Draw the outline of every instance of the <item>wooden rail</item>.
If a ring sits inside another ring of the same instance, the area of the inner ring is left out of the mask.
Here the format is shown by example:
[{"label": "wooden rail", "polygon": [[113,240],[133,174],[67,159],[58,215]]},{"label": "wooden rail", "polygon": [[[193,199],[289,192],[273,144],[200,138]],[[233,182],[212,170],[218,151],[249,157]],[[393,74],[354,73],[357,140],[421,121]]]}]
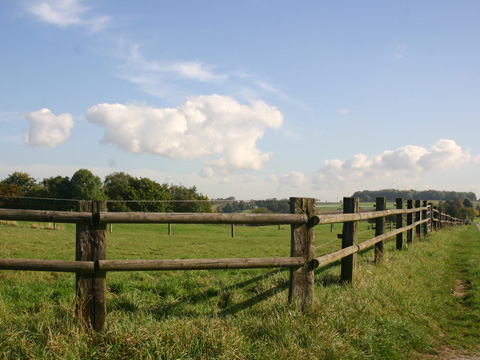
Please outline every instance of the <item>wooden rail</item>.
[{"label": "wooden rail", "polygon": [[[403,208],[403,199],[397,199],[397,209],[385,211],[385,198],[377,198],[377,211],[360,213],[358,199],[352,198],[344,198],[344,214],[315,215],[315,200],[307,198],[290,198],[291,214],[220,214],[186,213],[137,213],[105,212],[105,202],[79,201],[77,212],[0,209],[0,220],[36,221],[77,224],[76,235],[76,261],[24,259],[16,259],[6,258],[0,259],[0,270],[19,270],[65,272],[76,272],[77,296],[77,314],[96,331],[101,331],[105,328],[106,306],[105,296],[106,290],[106,273],[122,271],[154,271],[264,268],[290,268],[289,301],[297,303],[302,310],[307,308],[313,303],[314,275],[315,269],[341,260],[341,279],[346,282],[354,282],[357,263],[356,257],[358,252],[375,246],[375,261],[382,261],[384,248],[383,244],[388,238],[397,237],[396,248],[402,250],[404,245],[403,233],[407,233],[407,242],[412,242],[416,238],[427,235],[428,231],[437,230],[447,226],[463,224],[461,220],[453,218],[417,201],[414,208],[412,200],[407,201],[407,209]],[[106,260],[106,223],[230,224],[291,225],[291,257],[259,258],[187,259],[150,260]],[[342,242],[342,249],[319,257],[315,257],[314,236],[315,225],[343,223]],[[358,221],[376,219],[375,237],[357,244]],[[385,220],[386,216],[396,216],[396,229],[385,233]],[[407,225],[403,225],[404,214],[407,218]]]}]

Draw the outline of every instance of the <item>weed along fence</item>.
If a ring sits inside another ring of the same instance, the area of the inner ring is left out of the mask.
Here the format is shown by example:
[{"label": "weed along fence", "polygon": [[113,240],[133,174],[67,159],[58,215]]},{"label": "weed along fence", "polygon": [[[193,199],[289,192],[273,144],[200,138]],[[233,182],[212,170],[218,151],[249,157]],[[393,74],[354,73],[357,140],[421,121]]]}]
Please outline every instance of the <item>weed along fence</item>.
[{"label": "weed along fence", "polygon": [[[316,214],[315,200],[310,198],[290,198],[290,214],[150,213],[106,212],[106,203],[102,201],[78,201],[78,212],[0,209],[0,219],[4,220],[76,223],[76,261],[0,258],[0,269],[63,272],[76,273],[76,314],[96,331],[104,330],[106,315],[106,273],[117,271],[152,271],[265,268],[290,268],[289,301],[297,304],[302,309],[308,308],[313,302],[315,269],[341,260],[341,279],[347,283],[354,280],[358,252],[374,246],[375,262],[381,262],[384,252],[384,242],[390,238],[396,238],[396,248],[402,250],[405,244],[424,236],[430,231],[435,231],[448,226],[463,224],[463,221],[439,212],[426,202],[408,200],[405,208],[404,199],[396,199],[396,209],[387,211],[385,197],[379,197],[376,201],[376,211],[359,212],[359,198],[344,198],[343,214]],[[107,224],[113,223],[215,224],[291,225],[291,255],[287,257],[257,258],[190,259],[152,260],[106,260],[106,232]],[[342,240],[342,249],[319,257],[315,256],[315,225],[343,223]],[[375,237],[358,243],[358,221],[375,219]],[[395,216],[397,229],[385,232],[386,216]]]}]

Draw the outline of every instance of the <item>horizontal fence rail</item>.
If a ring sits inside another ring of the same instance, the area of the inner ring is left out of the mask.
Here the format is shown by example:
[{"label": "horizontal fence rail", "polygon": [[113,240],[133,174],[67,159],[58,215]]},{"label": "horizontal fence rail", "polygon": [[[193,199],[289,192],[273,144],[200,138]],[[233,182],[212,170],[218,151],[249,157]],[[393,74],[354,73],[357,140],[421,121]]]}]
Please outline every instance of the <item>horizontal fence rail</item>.
[{"label": "horizontal fence rail", "polygon": [[61,272],[70,272],[88,274],[93,274],[95,271],[94,261],[74,261],[52,260],[26,259],[0,258],[0,270],[23,270],[38,271]]},{"label": "horizontal fence rail", "polygon": [[297,225],[307,224],[308,220],[307,215],[295,214],[234,214],[214,213],[210,214],[206,213],[138,213],[118,212],[114,213],[110,212],[103,212],[99,214],[101,223],[160,223],[183,224],[247,224],[270,225],[286,224]]},{"label": "horizontal fence rail", "polygon": [[[397,249],[403,249],[404,237],[405,232],[407,243],[427,235],[429,231],[441,229],[446,226],[463,224],[463,221],[442,213],[424,201],[422,207],[420,201],[408,201],[407,208],[404,208],[403,199],[397,199],[397,209],[386,210],[385,198],[377,198],[376,211],[360,212],[358,198],[344,198],[344,214],[315,214],[315,199],[303,198],[290,198],[291,214],[241,214],[106,212],[105,202],[79,201],[77,212],[72,212],[14,209],[0,209],[0,220],[49,222],[77,224],[76,235],[76,261],[0,258],[0,270],[17,270],[63,272],[76,273],[77,293],[77,315],[81,317],[95,330],[100,331],[104,329],[106,316],[105,281],[107,272],[233,269],[268,268],[290,268],[289,301],[298,303],[301,309],[309,307],[313,301],[314,269],[328,265],[341,260],[342,281],[353,282],[356,265],[356,257],[359,252],[375,246],[375,262],[381,261],[383,256],[383,244],[387,239],[397,237]],[[234,224],[269,225],[291,224],[291,257],[251,258],[124,260],[106,260],[106,225],[109,223],[206,224],[232,224],[232,234]],[[315,256],[314,229],[316,225],[330,224],[343,223],[342,242],[342,249],[322,256]],[[362,242],[357,242],[357,222],[366,220],[375,220],[375,236]],[[385,233],[385,220],[387,216],[395,216],[397,228]],[[404,226],[404,216],[408,222]]]},{"label": "horizontal fence rail", "polygon": [[298,268],[305,265],[305,259],[302,257],[287,257],[279,258],[235,258],[213,259],[192,259],[170,260],[103,260],[99,261],[99,271],[154,271],[177,270],[198,270],[221,269],[237,269],[260,268]]}]

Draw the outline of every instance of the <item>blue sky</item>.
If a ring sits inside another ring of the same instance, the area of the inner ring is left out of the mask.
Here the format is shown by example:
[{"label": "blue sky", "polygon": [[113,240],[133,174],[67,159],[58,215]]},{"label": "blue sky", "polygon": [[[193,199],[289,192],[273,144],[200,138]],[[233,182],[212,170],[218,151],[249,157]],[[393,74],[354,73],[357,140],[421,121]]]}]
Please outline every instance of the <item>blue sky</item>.
[{"label": "blue sky", "polygon": [[390,188],[472,191],[480,197],[480,1],[251,1],[170,1],[4,0],[0,2],[0,130],[0,180],[16,171],[24,171],[39,179],[56,175],[69,176],[82,167],[102,177],[117,171],[169,183],[197,186],[199,191],[213,198],[233,196],[239,199],[303,196],[335,201],[358,190]]}]

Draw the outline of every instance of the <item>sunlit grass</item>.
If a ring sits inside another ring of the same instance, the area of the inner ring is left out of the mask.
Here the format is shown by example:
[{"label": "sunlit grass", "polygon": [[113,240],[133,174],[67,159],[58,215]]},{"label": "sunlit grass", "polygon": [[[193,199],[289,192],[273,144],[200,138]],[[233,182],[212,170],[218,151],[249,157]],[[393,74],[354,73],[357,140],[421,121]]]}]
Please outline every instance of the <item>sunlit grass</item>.
[{"label": "sunlit grass", "polygon": [[[431,235],[426,241],[416,242],[401,252],[394,250],[394,242],[387,243],[384,263],[374,265],[372,250],[359,254],[359,272],[352,286],[339,283],[339,268],[336,264],[316,271],[315,301],[311,309],[303,313],[287,302],[289,271],[269,269],[112,273],[107,274],[107,327],[103,334],[89,334],[81,331],[74,316],[75,274],[0,271],[0,358],[12,359],[25,358],[66,358],[235,359],[409,359],[433,353],[442,346],[474,350],[480,335],[480,233],[475,226],[465,226]],[[237,226],[232,239],[230,226],[214,225],[172,225],[173,234],[169,237],[167,225],[113,225],[113,233],[107,232],[107,259],[118,259],[255,257],[290,256],[290,226]],[[61,230],[32,228],[30,223],[19,223],[15,226],[0,226],[0,257],[74,260],[75,256],[75,226],[66,224]],[[340,248],[341,225],[316,227],[317,255]],[[459,278],[470,287],[464,297],[454,297],[451,292]],[[367,223],[360,223],[361,239],[372,237],[373,232]]]}]

